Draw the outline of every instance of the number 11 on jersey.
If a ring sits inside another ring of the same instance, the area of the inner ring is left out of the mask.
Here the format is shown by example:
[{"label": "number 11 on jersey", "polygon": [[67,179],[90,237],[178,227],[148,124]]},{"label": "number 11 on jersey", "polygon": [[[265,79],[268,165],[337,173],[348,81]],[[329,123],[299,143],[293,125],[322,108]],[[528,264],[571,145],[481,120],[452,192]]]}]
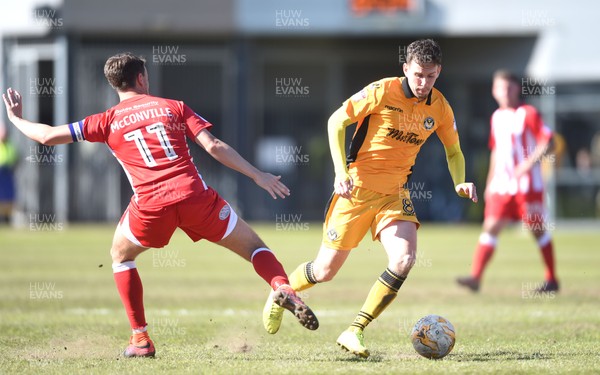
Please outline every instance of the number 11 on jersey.
[{"label": "number 11 on jersey", "polygon": [[[139,129],[123,134],[126,141],[134,141],[145,163],[149,167],[153,167],[157,165],[157,163],[152,154],[145,139],[141,129]],[[170,161],[179,157],[175,152],[167,136],[163,122],[158,122],[145,127],[145,129],[148,133],[156,135],[165,154]]]}]

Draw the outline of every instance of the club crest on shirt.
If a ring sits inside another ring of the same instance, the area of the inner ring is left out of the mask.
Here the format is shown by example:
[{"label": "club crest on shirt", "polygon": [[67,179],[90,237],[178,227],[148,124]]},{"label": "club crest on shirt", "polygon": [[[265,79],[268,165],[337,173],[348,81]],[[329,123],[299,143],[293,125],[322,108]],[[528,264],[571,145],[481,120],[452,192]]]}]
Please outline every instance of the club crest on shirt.
[{"label": "club crest on shirt", "polygon": [[224,206],[223,206],[219,213],[219,218],[220,220],[224,220],[228,218],[230,214],[231,210],[230,206],[227,204]]},{"label": "club crest on shirt", "polygon": [[434,127],[435,123],[434,119],[431,117],[426,117],[424,121],[424,126],[426,130],[430,130]]}]

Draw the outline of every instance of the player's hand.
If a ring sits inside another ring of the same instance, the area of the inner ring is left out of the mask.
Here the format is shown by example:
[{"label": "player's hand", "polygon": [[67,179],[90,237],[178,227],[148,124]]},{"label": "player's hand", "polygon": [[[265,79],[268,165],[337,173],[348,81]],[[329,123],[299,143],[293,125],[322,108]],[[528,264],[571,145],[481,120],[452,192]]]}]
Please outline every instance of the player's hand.
[{"label": "player's hand", "polygon": [[11,122],[16,118],[22,118],[22,98],[19,92],[10,88],[9,88],[6,93],[2,95],[3,101],[4,101],[8,117]]},{"label": "player's hand", "polygon": [[478,199],[475,185],[472,183],[466,182],[468,183],[463,183],[456,185],[455,189],[457,193],[460,197],[467,198],[471,199],[474,203],[478,203]]},{"label": "player's hand", "polygon": [[352,178],[347,174],[340,177],[336,176],[334,184],[334,193],[339,195],[344,198],[349,199],[351,198],[351,194],[354,186]]},{"label": "player's hand", "polygon": [[526,160],[521,162],[515,167],[514,174],[517,179],[518,179],[528,173],[532,166],[531,163]]},{"label": "player's hand", "polygon": [[254,180],[256,184],[267,191],[271,195],[273,199],[277,199],[277,195],[278,196],[283,199],[290,195],[290,191],[288,187],[280,181],[281,176],[275,176],[269,173],[264,172],[260,172]]}]

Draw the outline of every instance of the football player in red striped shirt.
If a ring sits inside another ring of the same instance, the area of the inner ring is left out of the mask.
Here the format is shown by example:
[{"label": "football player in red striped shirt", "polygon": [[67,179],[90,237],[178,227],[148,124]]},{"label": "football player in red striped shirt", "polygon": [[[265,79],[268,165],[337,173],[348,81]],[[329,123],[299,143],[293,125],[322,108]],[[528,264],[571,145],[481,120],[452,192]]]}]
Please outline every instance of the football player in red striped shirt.
[{"label": "football player in red striped shirt", "polygon": [[277,304],[291,311],[306,328],[313,330],[318,327],[318,321],[312,312],[291,288],[285,271],[273,253],[250,227],[239,217],[228,203],[206,184],[193,163],[185,138],[192,139],[222,164],[251,178],[274,198],[284,198],[290,194],[289,189],[280,181],[280,177],[260,171],[244,159],[232,148],[211,134],[212,125],[182,102],[149,95],[149,82],[144,60],[130,53],[124,53],[109,57],[104,68],[104,74],[119,96],[120,103],[104,112],[89,116],[80,121],[55,127],[28,121],[22,118],[22,96],[10,87],[3,97],[9,119],[26,136],[45,145],[53,145],[84,141],[105,143],[122,166],[132,186],[134,194],[117,227],[111,249],[114,278],[132,329],[130,344],[123,354],[128,357],[142,357],[155,356],[155,347],[148,334],[144,310],[142,284],[135,262],[137,256],[149,248],[160,248],[167,245],[176,228],[180,228],[194,241],[206,239],[229,249],[252,263],[255,270],[274,290],[274,299]]},{"label": "football player in red striped shirt", "polygon": [[494,74],[492,93],[499,106],[492,116],[489,144],[491,154],[485,194],[485,207],[483,229],[473,257],[471,276],[456,279],[459,284],[475,292],[479,290],[483,273],[495,250],[499,233],[510,221],[521,221],[524,227],[531,231],[537,242],[545,268],[545,279],[536,292],[558,292],[559,284],[556,277],[553,244],[544,207],[544,185],[539,161],[545,154],[552,139],[552,132],[544,123],[539,113],[533,106],[522,103],[520,98],[521,84],[515,75],[505,70],[500,70]]}]

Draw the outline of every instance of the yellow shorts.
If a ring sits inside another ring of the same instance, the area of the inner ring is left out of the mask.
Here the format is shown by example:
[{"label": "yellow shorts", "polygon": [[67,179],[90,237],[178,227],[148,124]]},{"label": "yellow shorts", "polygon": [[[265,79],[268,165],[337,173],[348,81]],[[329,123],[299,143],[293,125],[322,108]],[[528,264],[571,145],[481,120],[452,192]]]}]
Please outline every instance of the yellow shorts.
[{"label": "yellow shorts", "polygon": [[349,250],[357,247],[370,227],[373,240],[378,239],[380,231],[393,221],[405,221],[414,222],[418,228],[420,224],[417,218],[410,197],[409,190],[402,189],[398,195],[389,195],[358,187],[354,187],[351,200],[343,198],[336,194],[333,195],[326,212],[323,235],[323,245],[332,249],[341,250]]}]

